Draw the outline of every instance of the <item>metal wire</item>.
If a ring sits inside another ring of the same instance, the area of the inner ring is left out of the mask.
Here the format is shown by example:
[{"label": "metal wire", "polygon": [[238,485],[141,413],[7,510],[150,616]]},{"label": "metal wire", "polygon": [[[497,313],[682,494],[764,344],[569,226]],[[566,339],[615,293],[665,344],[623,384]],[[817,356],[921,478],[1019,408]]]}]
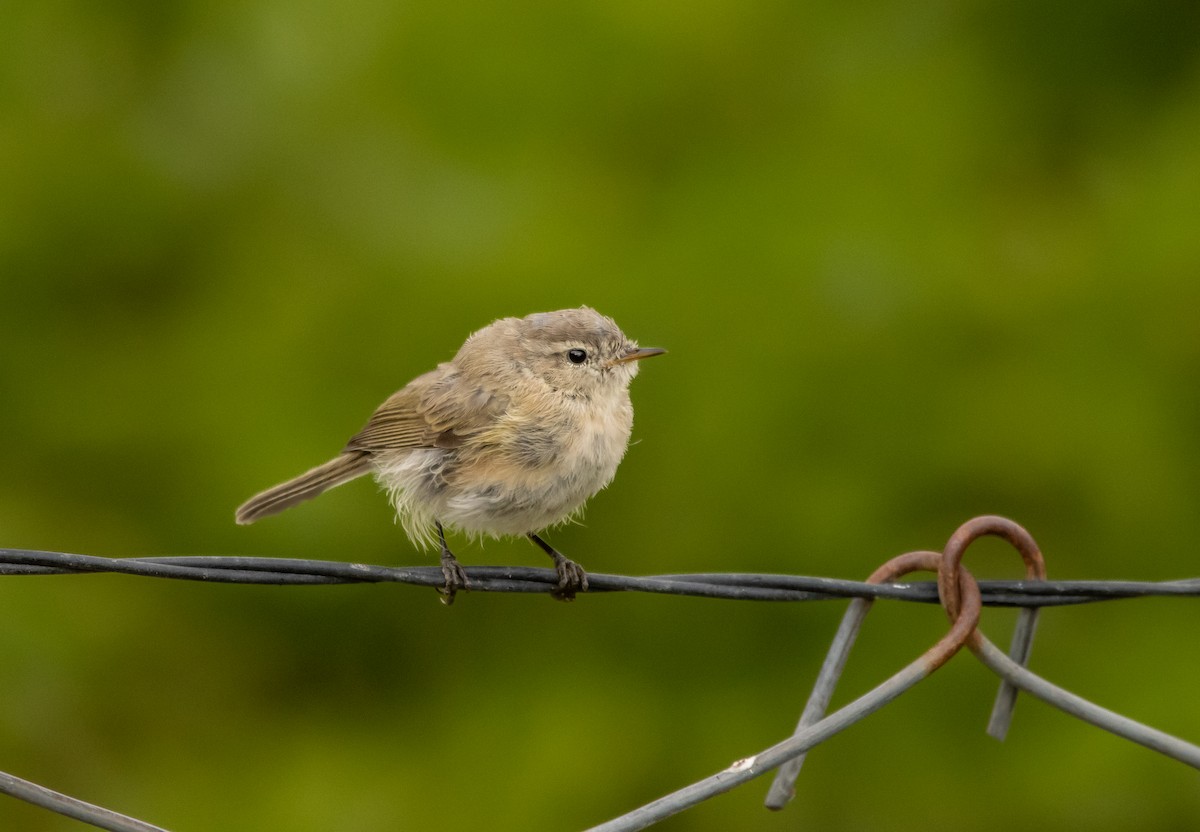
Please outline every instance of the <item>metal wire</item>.
[{"label": "metal wire", "polygon": [[[55,575],[89,573],[116,573],[150,577],[220,583],[267,585],[309,585],[392,582],[439,589],[445,581],[439,566],[394,567],[337,561],[241,556],[168,556],[133,558],[112,558],[35,550],[0,548],[0,575]],[[704,573],[637,576],[589,573],[589,591],[579,596],[604,592],[629,591],[737,600],[795,602],[852,598],[884,598],[933,604],[939,603],[935,581],[880,585],[832,578],[753,573]],[[1119,599],[1149,597],[1200,597],[1200,578],[1159,582],[1121,581],[979,581],[984,606],[1027,607],[1065,606]],[[465,568],[473,591],[549,593],[557,584],[554,570],[531,567],[478,566]]]},{"label": "metal wire", "polygon": [[[942,603],[937,582],[887,583],[913,569],[937,569],[938,553],[918,552],[892,559],[866,582],[779,574],[711,573],[634,576],[589,573],[589,594],[624,591],[736,600],[795,602],[855,598],[809,705],[793,737],[682,790],[593,829],[608,832],[638,829],[792,760],[790,775],[794,778],[805,751],[880,708],[929,675],[965,645],[1007,682],[995,707],[991,731],[996,734],[1005,730],[1016,688],[1025,690],[1084,720],[1200,768],[1200,748],[1106,710],[1054,686],[1022,667],[1031,645],[1033,616],[1038,608],[1142,597],[1200,597],[1200,578],[1162,582],[1114,581],[1045,581],[1031,568],[1028,580],[976,582],[957,562],[950,568],[957,579],[947,579],[943,562],[941,580],[958,586],[947,609],[955,623],[951,631],[923,656],[880,686],[831,715],[822,717],[858,626],[873,600],[882,598],[932,604]],[[445,579],[439,566],[399,567],[320,560],[234,556],[176,556],[116,558],[22,549],[0,549],[0,575],[23,576],[109,573],[200,582],[286,586],[392,582],[440,589]],[[168,831],[0,771],[0,792],[112,832],[164,832]],[[550,593],[557,587],[557,574],[549,568],[468,567],[470,589],[480,592]],[[975,627],[981,605],[1023,607],[1022,625],[1014,637],[1013,660],[985,640]],[[776,795],[779,808],[790,791],[790,783]],[[999,520],[1003,518],[976,518],[972,523]]]},{"label": "metal wire", "polygon": [[0,793],[7,794],[56,813],[113,832],[167,832],[167,830],[86,802],[0,771]]}]

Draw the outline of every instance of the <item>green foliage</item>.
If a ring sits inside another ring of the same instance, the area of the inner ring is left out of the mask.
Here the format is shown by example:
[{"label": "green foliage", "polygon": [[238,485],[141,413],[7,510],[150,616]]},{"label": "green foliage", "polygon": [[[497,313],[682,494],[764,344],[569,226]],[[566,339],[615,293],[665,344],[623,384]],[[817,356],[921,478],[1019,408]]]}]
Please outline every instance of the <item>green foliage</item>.
[{"label": "green foliage", "polygon": [[[496,317],[588,303],[670,356],[647,364],[634,386],[637,439],[612,488],[594,499],[586,522],[549,535],[562,550],[595,572],[773,571],[861,578],[899,551],[940,547],[957,524],[978,512],[1012,515],[1040,540],[1053,577],[1159,579],[1196,574],[1191,528],[1200,498],[1200,240],[1200,13],[1194,3],[444,3],[49,2],[0,8],[0,544],[108,555],[235,553],[432,564],[401,537],[381,496],[361,481],[250,529],[233,525],[233,508],[249,495],[327,458],[393,389],[452,354],[467,333]],[[447,611],[430,594],[397,587],[282,589],[176,585],[109,576],[2,580],[0,768],[179,830],[574,829],[598,822],[770,744],[790,731],[839,614],[839,605],[769,606],[645,597],[584,597],[570,607],[534,597],[465,596]],[[758,809],[765,782],[667,822],[662,829],[1063,829],[1191,828],[1200,805],[1193,772],[1023,700],[1004,746],[982,736],[993,683],[966,658],[810,758],[795,806],[778,817]],[[1196,740],[1195,604],[1153,601],[1047,613],[1033,667],[1086,697]],[[879,682],[937,637],[939,613],[879,605],[842,696]],[[521,541],[457,547],[464,563],[544,564],[538,550]],[[0,827],[39,831],[78,827],[3,799]],[[970,561],[982,575],[1015,575],[1014,558],[996,546]],[[1000,641],[1009,617],[990,611],[984,625]]]}]

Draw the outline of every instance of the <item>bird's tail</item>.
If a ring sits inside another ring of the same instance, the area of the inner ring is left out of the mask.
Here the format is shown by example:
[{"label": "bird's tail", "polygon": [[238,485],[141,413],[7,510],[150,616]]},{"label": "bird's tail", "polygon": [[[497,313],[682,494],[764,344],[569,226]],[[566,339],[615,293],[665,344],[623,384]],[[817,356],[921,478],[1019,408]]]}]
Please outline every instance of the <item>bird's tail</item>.
[{"label": "bird's tail", "polygon": [[250,524],[263,517],[275,514],[318,495],[331,488],[368,473],[372,467],[369,455],[359,451],[349,451],[293,479],[273,487],[253,497],[237,509],[235,517],[238,524]]}]

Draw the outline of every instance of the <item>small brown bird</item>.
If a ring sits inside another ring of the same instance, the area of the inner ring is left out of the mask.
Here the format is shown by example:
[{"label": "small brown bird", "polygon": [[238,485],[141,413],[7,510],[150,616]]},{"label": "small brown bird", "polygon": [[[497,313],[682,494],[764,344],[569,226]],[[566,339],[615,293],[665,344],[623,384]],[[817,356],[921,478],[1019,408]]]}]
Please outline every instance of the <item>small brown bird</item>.
[{"label": "small brown bird", "polygon": [[553,559],[558,578],[556,597],[568,600],[588,586],[585,570],[547,544],[537,532],[570,519],[612,479],[629,443],[633,412],[627,387],[638,372],[638,360],[666,352],[657,348],[639,348],[610,318],[584,307],[498,320],[471,335],[452,360],[417,378],[386,400],[336,458],[250,499],[235,512],[238,524],[247,524],[300,503],[343,483],[371,472],[389,494],[405,531],[416,546],[440,543],[445,600],[451,603],[457,590],[468,588],[467,576],[445,541],[445,527],[474,536],[526,535]]}]

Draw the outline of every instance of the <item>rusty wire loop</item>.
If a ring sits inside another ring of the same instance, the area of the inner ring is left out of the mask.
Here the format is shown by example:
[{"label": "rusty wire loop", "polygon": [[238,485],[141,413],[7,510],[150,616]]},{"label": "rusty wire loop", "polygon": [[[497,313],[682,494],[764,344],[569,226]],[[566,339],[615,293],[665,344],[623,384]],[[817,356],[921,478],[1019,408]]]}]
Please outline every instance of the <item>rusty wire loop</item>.
[{"label": "rusty wire loop", "polygon": [[[1200,579],[1161,582],[1045,580],[1045,564],[1034,540],[1017,524],[1004,518],[988,516],[970,520],[956,531],[942,552],[912,552],[889,560],[865,582],[803,576],[756,574],[706,574],[631,576],[590,573],[590,593],[631,591],[738,600],[797,601],[852,599],[793,736],[706,779],[593,828],[592,832],[622,832],[643,828],[782,765],[766,801],[769,808],[782,808],[790,799],[806,751],[886,705],[949,660],[964,644],[1003,681],[987,731],[1001,740],[1007,730],[1017,690],[1023,690],[1083,720],[1200,769],[1200,748],[1093,704],[1050,683],[1026,669],[1039,608],[1147,596],[1200,597]],[[317,585],[391,582],[438,588],[444,580],[440,567],[392,567],[337,561],[231,556],[119,558],[0,548],[0,576],[114,573],[205,582],[268,585]],[[882,684],[827,717],[825,712],[863,619],[877,597],[941,604],[954,625],[934,647]],[[0,772],[0,792],[112,832],[163,832],[167,830]],[[1025,580],[977,582],[960,562],[968,546],[982,535],[1000,536],[1017,549],[1026,563]],[[522,567],[472,567],[465,570],[475,591],[549,593],[558,581],[554,570]],[[982,605],[1022,607],[1009,657],[989,642],[976,627]],[[917,569],[938,572],[938,582],[896,583],[897,579]]]},{"label": "rusty wire loop", "polygon": [[[1002,538],[1017,550],[1026,566],[1026,579],[1040,581],[1046,580],[1046,568],[1042,553],[1031,535],[1022,526],[1007,518],[991,515],[972,518],[957,529],[947,543],[944,552],[945,563],[938,574],[939,594],[948,613],[953,610],[958,598],[957,567],[970,544],[982,536],[991,535]],[[986,732],[996,740],[1004,740],[1010,725],[1018,688],[1009,678],[1002,676],[1001,686],[997,694]],[[1025,607],[1019,615],[1010,646],[1009,657],[1020,666],[1028,665],[1040,610],[1036,607]]]}]

